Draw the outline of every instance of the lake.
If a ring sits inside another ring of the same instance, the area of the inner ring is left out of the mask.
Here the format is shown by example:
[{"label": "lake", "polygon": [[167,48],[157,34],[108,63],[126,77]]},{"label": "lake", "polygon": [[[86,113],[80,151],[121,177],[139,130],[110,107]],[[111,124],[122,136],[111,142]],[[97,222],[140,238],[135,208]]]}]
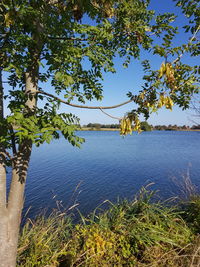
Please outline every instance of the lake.
[{"label": "lake", "polygon": [[30,207],[28,215],[32,217],[40,212],[43,208],[54,208],[58,202],[63,204],[64,207],[68,208],[76,204],[81,213],[87,214],[99,205],[105,200],[116,201],[118,197],[132,199],[135,193],[143,186],[151,182],[155,183],[151,188],[155,190],[160,190],[159,195],[163,198],[167,198],[180,193],[180,189],[171,181],[174,176],[178,181],[189,172],[190,178],[195,185],[199,186],[200,176],[200,132],[159,131],[147,132],[140,134],[135,133],[131,136],[121,137],[118,132],[110,131],[83,131],[76,133],[80,136],[85,138],[86,142],[82,145],[81,149],[71,146],[63,139],[53,141],[50,145],[46,144],[38,148],[34,148],[30,164],[26,189],[25,204],[25,211]]}]

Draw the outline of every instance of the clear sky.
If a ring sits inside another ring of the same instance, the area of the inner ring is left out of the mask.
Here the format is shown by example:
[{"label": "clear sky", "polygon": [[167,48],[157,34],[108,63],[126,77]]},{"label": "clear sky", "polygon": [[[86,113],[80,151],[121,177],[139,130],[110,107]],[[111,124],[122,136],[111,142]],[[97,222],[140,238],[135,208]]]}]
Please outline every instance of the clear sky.
[{"label": "clear sky", "polygon": [[[104,99],[100,102],[93,101],[86,104],[90,105],[94,105],[107,106],[120,103],[126,101],[127,97],[126,95],[128,91],[136,92],[141,89],[143,72],[138,61],[134,60],[130,65],[128,69],[124,69],[122,66],[122,61],[119,59],[115,59],[115,66],[117,70],[117,74],[106,74],[104,77],[103,86],[104,92]],[[162,124],[193,125],[192,118],[193,111],[189,110],[183,111],[178,107],[174,107],[173,111],[170,111],[163,108],[156,114],[152,114],[148,121],[154,125]],[[62,109],[60,110],[75,113],[78,117],[79,115],[81,126],[90,122],[94,122],[107,124],[114,123],[118,123],[118,121],[111,118],[102,113],[100,110],[88,110],[73,108],[66,106],[62,105]],[[178,15],[178,17],[175,24],[181,27],[188,21],[181,12],[179,8],[175,7],[175,3],[171,0],[152,0],[151,3],[150,8],[156,10],[157,13],[169,12],[173,12]],[[114,116],[119,117],[123,117],[124,114],[132,109],[134,104],[131,103],[125,106],[115,109],[105,111]],[[153,56],[147,53],[146,53],[141,56],[141,60],[148,58],[153,66],[158,69],[163,60],[154,55]],[[178,45],[187,40],[191,36],[184,34],[183,29],[175,40],[175,44]],[[183,60],[188,63],[194,64],[196,59],[191,59],[184,55]]]},{"label": "clear sky", "polygon": [[[89,105],[108,106],[120,103],[128,100],[126,93],[130,91],[136,94],[141,89],[143,73],[138,60],[133,60],[127,69],[122,68],[122,60],[116,57],[115,64],[117,72],[114,74],[105,74],[103,83],[104,99],[100,102],[94,101],[85,103]],[[163,108],[156,114],[152,114],[148,122],[154,125],[162,124],[193,125],[192,118],[193,111],[189,110],[183,111],[175,106],[172,112]],[[69,113],[70,112],[77,115],[80,119],[80,125],[88,124],[90,122],[94,122],[106,124],[114,123],[118,123],[118,120],[112,119],[104,114],[99,110],[93,110],[73,108],[62,104],[60,111]],[[187,20],[182,13],[180,9],[175,7],[175,3],[171,0],[152,0],[151,3],[150,8],[155,10],[157,14],[167,12],[178,14],[178,17],[174,25],[178,25],[180,28],[187,23]],[[158,69],[164,59],[146,52],[141,55],[141,61],[145,59],[149,59],[152,66],[156,69]],[[123,117],[124,114],[134,108],[134,103],[129,104],[119,108],[106,111],[111,115],[117,117]],[[186,35],[182,30],[174,41],[175,46],[187,41],[190,35]],[[192,59],[185,55],[184,55],[183,59],[186,63],[195,64],[197,59]],[[43,90],[49,91],[49,84],[43,85]]]}]

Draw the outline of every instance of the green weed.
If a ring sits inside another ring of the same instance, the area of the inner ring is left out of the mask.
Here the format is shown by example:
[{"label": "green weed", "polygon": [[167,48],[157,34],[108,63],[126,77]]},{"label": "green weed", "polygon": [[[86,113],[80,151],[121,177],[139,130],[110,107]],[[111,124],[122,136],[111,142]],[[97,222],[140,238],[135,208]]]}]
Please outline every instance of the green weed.
[{"label": "green weed", "polygon": [[192,267],[199,263],[200,254],[199,252],[200,242],[196,230],[199,225],[198,209],[200,208],[200,198],[196,199],[195,216],[189,208],[192,202],[188,202],[188,206],[181,209],[177,204],[173,206],[166,203],[152,201],[153,192],[147,188],[143,188],[131,203],[126,200],[120,201],[116,204],[110,203],[110,208],[105,211],[101,211],[97,209],[87,217],[81,216],[83,222],[73,225],[70,219],[64,214],[55,213],[47,218],[39,216],[35,222],[28,221],[22,230],[18,252],[18,267],[25,266],[29,267],[44,266],[76,267],[80,266],[85,267],[107,267],[156,266],[160,267],[169,266],[177,267],[184,266]]},{"label": "green weed", "polygon": [[40,216],[33,222],[29,219],[26,224],[23,228],[21,234],[19,242],[18,255],[18,266],[34,267],[35,266],[45,266],[50,264],[53,266],[58,266],[59,262],[59,259],[66,255],[68,246],[69,245],[72,225],[71,222],[70,217],[66,217],[65,214],[58,213],[54,212],[47,218],[44,216]]}]

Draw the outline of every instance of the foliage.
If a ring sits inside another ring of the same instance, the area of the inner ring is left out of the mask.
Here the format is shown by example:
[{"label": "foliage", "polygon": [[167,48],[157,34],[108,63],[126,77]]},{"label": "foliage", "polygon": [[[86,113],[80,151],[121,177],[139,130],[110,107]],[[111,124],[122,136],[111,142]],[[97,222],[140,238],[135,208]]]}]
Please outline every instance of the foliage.
[{"label": "foliage", "polygon": [[[126,200],[120,201],[116,204],[110,203],[110,208],[104,211],[96,209],[90,216],[86,218],[82,217],[82,223],[77,223],[74,228],[63,216],[51,216],[48,220],[40,217],[34,222],[30,228],[30,222],[25,226],[20,239],[18,262],[18,266],[45,266],[50,265],[59,266],[58,261],[63,266],[119,266],[117,267],[127,266],[189,266],[192,260],[198,260],[197,246],[199,246],[199,240],[194,236],[193,228],[188,227],[181,216],[183,210],[176,205],[174,206],[159,202],[153,201],[154,192],[144,187],[131,203]],[[196,253],[195,257],[192,253]]]},{"label": "foliage", "polygon": [[167,125],[157,125],[153,127],[155,131],[156,130],[189,130],[190,128],[190,127],[185,125],[181,126],[174,125],[168,124],[170,125],[165,126]]},{"label": "foliage", "polygon": [[200,196],[198,195],[192,195],[188,201],[182,202],[180,206],[181,206],[181,211],[182,209],[183,213],[182,215],[184,219],[190,227],[191,228],[192,228],[194,232],[200,234],[200,211],[199,213],[200,207]]},{"label": "foliage", "polygon": [[141,130],[144,131],[151,131],[153,129],[151,125],[150,124],[149,125],[147,121],[143,121],[142,123],[141,121]]},{"label": "foliage", "polygon": [[90,128],[100,129],[102,127],[101,124],[97,123],[91,123],[87,124],[87,127]]},{"label": "foliage", "polygon": [[[120,129],[120,124],[109,124],[105,125],[107,124],[94,123],[90,123],[85,126],[83,126],[83,128],[87,127],[88,128],[103,129],[107,128],[108,129]],[[140,126],[141,126],[141,130],[144,131],[150,131],[152,130],[152,126],[147,123],[149,122],[145,121],[141,121]],[[132,130],[134,130],[132,126],[131,125]]]},{"label": "foliage", "polygon": [[[156,111],[163,106],[170,109],[174,103],[185,109],[189,106],[191,95],[198,92],[198,66],[191,66],[181,62],[181,54],[185,52],[194,57],[198,55],[198,42],[195,34],[190,42],[179,47],[173,47],[173,39],[178,30],[171,24],[175,19],[175,15],[167,13],[156,16],[154,11],[149,9],[149,1],[130,0],[109,1],[79,1],[63,0],[58,2],[52,1],[3,0],[0,5],[1,13],[0,19],[1,23],[0,29],[1,63],[2,69],[6,74],[10,88],[9,92],[4,95],[9,101],[10,116],[1,119],[0,124],[6,130],[1,133],[1,141],[6,149],[10,147],[13,139],[9,129],[16,125],[15,143],[18,144],[27,138],[37,145],[50,141],[54,138],[58,138],[56,131],[60,130],[66,139],[74,145],[79,145],[83,140],[75,136],[74,132],[78,119],[71,114],[59,114],[60,100],[41,94],[45,83],[51,84],[55,94],[65,98],[68,103],[74,100],[84,103],[95,98],[100,101],[103,96],[103,88],[102,83],[104,72],[116,72],[113,61],[116,56],[123,58],[123,66],[127,67],[133,58],[138,59],[145,50],[161,57],[161,68],[153,71],[147,58],[141,63],[144,69],[144,84],[138,95],[134,95],[129,91],[128,96],[137,104],[136,108],[126,115],[125,120],[131,119],[135,128],[140,131],[140,125],[138,121],[139,114],[143,114],[147,120],[151,112]],[[188,0],[186,1],[176,1],[183,11],[190,19],[190,26],[185,27],[186,32],[197,33],[199,29],[197,4]],[[27,94],[24,89],[26,85],[26,73],[31,73],[35,78],[39,93]],[[37,108],[31,113],[26,111],[26,101],[31,98],[36,98],[42,107]],[[177,59],[169,61],[173,57]],[[30,128],[26,126],[31,123]]]},{"label": "foliage", "polygon": [[[199,66],[186,64],[182,59],[182,55],[186,53],[191,57],[199,56],[199,43],[197,37],[199,30],[198,2],[190,0],[183,0],[177,1],[177,5],[181,7],[183,13],[190,19],[184,30],[190,34],[189,41],[177,47],[173,45],[173,39],[177,33],[177,27],[172,24],[177,17],[173,14],[166,13],[156,15],[154,11],[149,9],[150,0],[58,0],[14,0],[2,0],[0,4],[0,150],[0,163],[1,173],[5,173],[5,166],[12,166],[12,180],[7,204],[6,179],[3,174],[1,181],[2,190],[0,208],[2,229],[8,229],[8,235],[1,233],[1,255],[4,265],[8,259],[9,243],[17,244],[17,233],[21,215],[23,194],[33,143],[37,146],[62,136],[73,145],[79,146],[84,140],[76,136],[75,131],[79,122],[78,118],[69,112],[61,113],[59,109],[62,102],[70,106],[72,101],[81,102],[83,107],[86,101],[97,100],[103,100],[103,77],[106,72],[116,73],[114,62],[115,58],[120,58],[125,69],[132,60],[136,59],[143,67],[144,73],[143,79],[144,83],[138,94],[128,93],[129,101],[136,103],[134,109],[125,115],[122,121],[122,134],[130,133],[132,129],[130,123],[134,122],[134,129],[140,131],[140,124],[139,117],[141,113],[147,119],[151,113],[164,106],[170,110],[175,103],[184,109],[189,107],[189,103],[192,95],[199,92]],[[42,251],[39,257],[33,257],[34,263],[23,258],[22,263],[26,266],[46,264],[48,249],[52,262],[56,264],[58,250],[63,251],[61,247],[53,241],[53,233],[49,240],[46,235],[48,228],[41,235],[36,235],[36,244],[30,243],[32,256],[34,251]],[[134,258],[140,251],[140,247],[137,242],[130,243],[130,238],[137,239],[133,229],[129,228],[131,235],[124,235],[124,239],[117,243],[118,234],[110,229],[101,238],[113,238],[113,250],[108,252],[112,254],[115,262],[119,259],[116,251],[121,249],[122,254],[121,263],[130,256],[130,252],[134,251]],[[156,227],[148,215],[144,218],[138,215],[132,218],[138,232],[145,235],[141,246],[153,245],[157,244]],[[175,223],[170,213],[169,227],[164,227],[161,222],[158,224],[161,238],[164,232],[170,230],[167,236],[166,246],[180,246],[188,237],[186,229],[181,226],[179,231],[174,234]],[[161,67],[152,68],[147,58],[140,62],[140,55],[146,52],[160,57]],[[90,251],[86,245],[81,250],[84,254],[84,261],[92,262],[93,255],[89,255]],[[76,231],[77,239],[87,245],[87,237],[82,230]],[[91,231],[90,242],[96,241],[93,231],[98,235],[103,235],[102,229],[97,231],[94,225]],[[15,246],[9,256],[11,261],[15,260]],[[7,102],[8,114],[3,113]],[[4,91],[3,82],[7,83],[8,87]],[[153,234],[148,227],[148,223],[154,230]],[[158,212],[158,218],[166,219]],[[151,237],[146,240],[146,234]],[[185,238],[181,235],[184,231]],[[136,225],[139,219],[140,225]],[[12,220],[12,230],[10,226]],[[34,240],[34,235],[30,237]]]},{"label": "foliage", "polygon": [[[122,119],[121,118],[120,129],[120,135],[124,135],[123,136],[128,134],[132,134],[132,130],[139,131],[137,132],[140,133],[141,131],[141,123],[137,115],[133,114],[128,114],[128,116],[127,116]],[[134,123],[134,128],[132,129],[132,123]]]},{"label": "foliage", "polygon": [[47,218],[44,216],[38,216],[37,220],[33,222],[29,219],[23,228],[21,234],[18,251],[19,257],[18,262],[18,266],[25,266],[29,267],[36,266],[45,266],[51,262],[51,264],[58,265],[58,260],[67,253],[68,245],[70,241],[71,232],[72,226],[71,220],[69,216],[67,217],[59,212],[54,212]]},{"label": "foliage", "polygon": [[199,130],[200,129],[200,125],[194,125],[193,124],[192,129],[195,129],[193,130],[197,129]]}]

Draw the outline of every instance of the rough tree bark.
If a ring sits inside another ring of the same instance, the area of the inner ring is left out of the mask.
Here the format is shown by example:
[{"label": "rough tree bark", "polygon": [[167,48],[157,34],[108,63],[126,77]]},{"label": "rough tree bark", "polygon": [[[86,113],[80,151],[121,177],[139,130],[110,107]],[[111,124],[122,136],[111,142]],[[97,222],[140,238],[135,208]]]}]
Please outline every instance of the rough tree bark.
[{"label": "rough tree bark", "polygon": [[[1,146],[0,169],[0,267],[12,267],[16,266],[16,258],[17,252],[18,236],[21,219],[21,215],[23,207],[24,192],[27,173],[30,158],[32,147],[32,142],[29,140],[24,140],[18,147],[17,154],[13,155],[12,162],[12,177],[8,200],[8,202],[6,198],[6,172],[4,150],[3,146]],[[26,91],[32,92],[37,90],[37,85],[29,73],[26,73]],[[27,102],[27,106],[30,110],[34,107],[35,103],[35,98],[30,99]],[[1,101],[1,105],[4,103]]]},{"label": "rough tree bark", "polygon": [[[0,221],[0,260],[1,258],[0,265],[2,267],[12,267],[16,266],[16,259],[18,239],[19,228],[21,219],[21,214],[23,206],[23,201],[25,182],[27,173],[28,163],[30,158],[31,150],[31,142],[24,142],[24,144],[20,146],[18,153],[15,159],[13,164],[11,188],[10,189],[8,203],[2,207],[1,206],[2,214]],[[5,168],[1,168],[1,180],[3,177],[4,181],[6,177],[5,172]],[[2,195],[6,196],[6,191],[5,188]]]},{"label": "rough tree bark", "polygon": [[[13,156],[11,160],[12,164],[12,173],[10,189],[7,200],[6,183],[6,166],[5,162],[6,158],[6,152],[2,144],[0,146],[0,267],[15,267],[16,265],[18,238],[24,199],[24,191],[27,174],[32,148],[32,141],[25,139],[22,143],[18,145],[18,148],[13,150]],[[25,93],[29,96],[26,104],[26,108],[25,112],[28,114],[32,114],[35,112],[36,102],[35,94],[38,89],[38,82],[39,68],[38,61],[42,45],[39,41],[38,35],[32,36],[37,45],[30,51],[32,54],[32,60],[30,65],[25,74],[25,78],[26,82],[25,87]],[[3,96],[2,75],[0,78],[0,119],[4,119],[3,108]]]}]

